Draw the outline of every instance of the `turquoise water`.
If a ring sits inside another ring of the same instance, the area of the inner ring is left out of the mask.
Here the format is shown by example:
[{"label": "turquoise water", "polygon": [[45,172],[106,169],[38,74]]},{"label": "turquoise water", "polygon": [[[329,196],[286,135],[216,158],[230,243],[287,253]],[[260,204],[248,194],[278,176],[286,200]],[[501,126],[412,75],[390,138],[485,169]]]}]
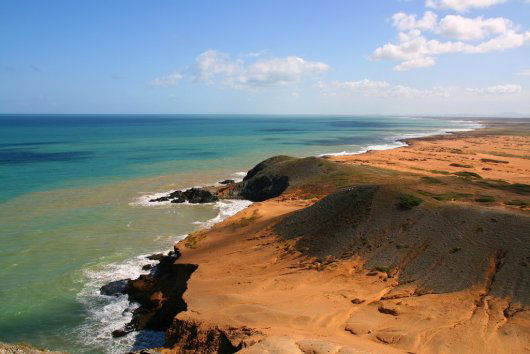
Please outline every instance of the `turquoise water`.
[{"label": "turquoise water", "polygon": [[471,122],[418,118],[323,116],[186,116],[140,115],[108,116],[58,115],[20,116],[0,115],[0,314],[0,341],[27,342],[48,348],[76,352],[123,352],[143,342],[161,339],[157,333],[144,333],[137,337],[131,335],[121,339],[111,339],[110,332],[129,320],[131,306],[124,298],[112,299],[98,295],[98,287],[111,280],[137,276],[141,265],[148,263],[142,255],[166,249],[176,240],[195,229],[206,226],[217,217],[230,215],[246,206],[240,202],[226,202],[213,205],[146,205],[146,196],[165,191],[214,182],[225,178],[242,176],[236,172],[245,171],[261,160],[277,153],[304,156],[332,153],[351,153],[373,148],[398,147],[397,138],[433,134],[449,130],[468,129],[478,126]]}]

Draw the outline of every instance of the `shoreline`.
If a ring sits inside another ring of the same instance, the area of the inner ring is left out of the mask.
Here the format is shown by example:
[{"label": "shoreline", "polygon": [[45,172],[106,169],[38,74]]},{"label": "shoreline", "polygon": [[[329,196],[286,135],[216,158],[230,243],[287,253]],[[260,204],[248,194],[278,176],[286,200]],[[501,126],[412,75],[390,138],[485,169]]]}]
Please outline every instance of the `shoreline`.
[{"label": "shoreline", "polygon": [[[315,188],[310,184],[300,184],[293,179],[293,185],[278,197],[254,204],[228,219],[214,225],[211,229],[198,231],[177,243],[174,255],[170,252],[166,258],[178,268],[183,270],[192,264],[199,265],[192,271],[193,276],[186,276],[180,286],[184,287],[176,301],[184,301],[187,305],[187,309],[177,311],[174,322],[166,331],[165,347],[183,348],[192,338],[189,331],[211,337],[213,342],[200,342],[198,350],[211,350],[213,345],[223,338],[227,338],[235,349],[240,340],[246,346],[255,347],[254,351],[245,350],[241,352],[257,353],[276,346],[302,345],[300,343],[309,340],[307,336],[315,336],[320,332],[319,339],[313,338],[312,341],[320,346],[338,346],[381,352],[398,352],[400,340],[387,333],[372,330],[360,336],[366,330],[354,324],[346,324],[346,332],[334,330],[323,336],[329,329],[325,326],[316,332],[302,323],[295,325],[290,322],[272,320],[272,315],[277,311],[284,311],[286,315],[293,312],[293,316],[309,315],[315,311],[319,311],[320,306],[308,299],[298,300],[305,304],[303,308],[296,310],[298,307],[291,302],[297,297],[295,289],[286,293],[275,284],[277,277],[296,289],[299,283],[303,284],[306,278],[311,279],[309,288],[303,286],[301,295],[309,291],[330,292],[330,280],[339,275],[353,264],[353,289],[359,286],[358,280],[363,284],[372,284],[376,280],[373,286],[365,285],[365,291],[377,291],[372,295],[357,295],[350,303],[359,304],[366,302],[367,306],[362,305],[363,311],[372,311],[374,304],[378,304],[380,313],[394,314],[401,321],[407,321],[407,312],[402,314],[395,309],[395,299],[409,298],[399,295],[387,296],[375,295],[390,284],[390,289],[383,291],[384,294],[396,287],[399,281],[399,270],[376,270],[386,268],[372,266],[371,271],[368,263],[351,260],[331,258],[318,258],[306,253],[306,248],[297,246],[290,241],[282,240],[276,235],[277,226],[271,227],[290,215],[301,213],[311,209],[312,204],[319,204],[329,197],[327,191],[322,191],[315,195],[304,192],[303,188]],[[415,187],[418,182],[409,184],[420,176],[421,185],[425,185],[422,190],[425,207],[420,209],[428,213],[433,203],[439,208],[443,206],[449,211],[456,208],[469,211],[461,215],[473,215],[477,218],[482,218],[483,212],[476,213],[484,208],[489,208],[489,213],[512,213],[518,217],[524,228],[528,226],[524,206],[519,212],[516,208],[496,203],[483,205],[477,200],[466,198],[461,201],[455,200],[444,206],[448,202],[442,199],[430,199],[439,195],[448,188],[478,188],[477,195],[485,187],[476,180],[459,177],[442,176],[438,178],[424,179],[425,174],[418,171],[413,175],[392,173],[379,169],[374,170],[365,160],[361,165],[355,165],[357,159],[364,160],[368,157],[376,156],[375,162],[382,155],[401,154],[405,151],[410,151],[422,144],[443,144],[431,151],[439,150],[444,154],[445,144],[461,143],[468,144],[484,139],[488,142],[497,139],[491,126],[480,130],[453,133],[435,136],[407,139],[409,146],[385,151],[373,151],[352,156],[343,156],[330,158],[338,162],[331,161],[324,163],[337,167],[363,171],[369,173],[357,181],[362,184],[367,177],[369,181],[384,181],[389,178],[378,174],[392,176],[392,184],[378,188],[390,189],[378,198],[388,198],[395,194],[393,188],[402,188],[395,178],[402,180],[406,189]],[[453,294],[449,292],[450,303],[455,301],[455,296],[460,297],[462,305],[468,306],[468,299],[473,299],[475,292],[474,288],[463,288]],[[508,183],[500,185],[501,189],[491,189],[497,196],[506,200],[519,192]],[[150,276],[140,277],[132,283],[139,293],[154,294],[138,282],[149,280]],[[301,163],[320,164],[325,159],[311,158],[288,160],[296,164]],[[441,295],[436,295],[432,303],[423,304],[428,308],[438,301],[445,301]],[[250,313],[243,315],[246,307],[236,310],[241,302],[248,303]],[[462,157],[475,155],[453,149],[457,156]],[[515,304],[510,303],[506,305],[505,300],[495,300],[510,310]],[[152,280],[164,289],[164,281],[155,276]],[[374,300],[359,300],[358,296],[375,296]],[[150,300],[141,295],[142,306],[147,306]],[[387,249],[387,251],[402,253],[402,247]],[[412,306],[418,301],[411,297],[406,306]],[[505,170],[507,165],[502,161],[493,160],[493,163],[501,164]],[[402,218],[408,214],[398,211],[396,217]],[[439,281],[449,282],[445,286],[452,287],[451,282],[442,277]],[[262,292],[271,292],[270,296],[265,297],[257,294]],[[252,310],[252,304],[257,301],[261,306]],[[405,340],[401,347],[412,349]],[[240,295],[231,301],[232,291]],[[526,308],[523,304],[521,316],[526,316]],[[384,206],[389,212],[394,213],[385,201]],[[461,309],[451,313],[455,316],[465,310]],[[509,141],[506,137],[497,144],[504,144]],[[321,284],[318,277],[324,277],[328,279]],[[509,165],[516,163],[515,158],[511,157]],[[258,283],[267,284],[264,291]],[[402,333],[399,335],[405,338],[410,333]],[[242,249],[248,250],[248,255],[241,253]],[[346,312],[347,304],[340,300]],[[290,230],[284,237],[293,236]],[[380,223],[374,221],[372,227],[376,227]],[[366,318],[380,318],[372,314]],[[479,269],[475,269],[476,274],[482,274]],[[381,320],[391,319],[382,315]],[[350,189],[345,189],[343,193],[350,193]],[[261,279],[256,285],[252,285],[257,279]],[[374,213],[372,218],[382,216]],[[319,253],[323,250],[319,248],[314,251]],[[396,305],[399,305],[406,300],[400,300]],[[365,318],[360,315],[356,321]],[[374,252],[369,247],[366,252]],[[285,273],[285,269],[295,270]],[[216,290],[212,294],[212,285]],[[515,139],[511,145],[518,143]],[[231,268],[236,270],[232,275]],[[369,278],[375,274],[377,278]],[[241,298],[245,294],[250,297]],[[371,333],[379,333],[374,337]],[[335,284],[340,288],[344,285]],[[525,188],[521,193],[527,193]],[[473,326],[468,328],[473,332]],[[320,299],[324,303],[328,300]],[[316,299],[320,296],[315,293]],[[339,181],[338,187],[343,183]],[[495,221],[500,216],[495,216]],[[276,259],[271,264],[271,259]],[[522,295],[517,295],[520,300]],[[519,225],[519,235],[521,230]],[[249,238],[249,234],[254,236]],[[339,301],[340,297],[334,301]],[[236,306],[232,311],[232,306]],[[313,310],[308,310],[313,306]]]},{"label": "shoreline", "polygon": [[[85,210],[95,212],[89,216],[96,216],[105,210],[107,204],[113,212],[116,212],[116,226],[121,227],[114,235],[121,236],[114,241],[109,239],[114,244],[120,246],[116,251],[106,252],[111,256],[107,257],[102,257],[100,252],[96,249],[93,253],[96,257],[85,267],[80,267],[78,273],[83,272],[83,269],[98,270],[102,268],[105,264],[115,264],[124,262],[128,260],[132,260],[140,254],[148,254],[164,249],[170,248],[169,244],[175,235],[188,234],[195,225],[188,224],[188,221],[198,220],[211,221],[212,224],[219,220],[220,213],[211,206],[207,206],[196,208],[189,208],[185,207],[181,208],[151,208],[151,210],[144,208],[130,208],[127,204],[136,202],[136,196],[140,197],[148,193],[152,190],[157,191],[165,191],[166,184],[170,188],[181,188],[187,185],[194,186],[192,173],[188,179],[184,178],[181,184],[179,177],[175,175],[178,178],[176,183],[172,182],[171,176],[145,179],[146,180],[136,179],[132,182],[126,182],[118,184],[112,183],[99,187],[94,190],[90,188],[82,189],[69,189],[52,196],[55,192],[35,196],[43,201],[33,205],[38,206],[44,206],[51,202],[58,203],[63,199],[63,205],[66,206],[66,200],[72,200],[68,205],[82,212],[82,208],[89,207],[89,203],[95,203],[94,208]],[[211,170],[196,171],[194,175],[201,176],[208,176],[199,182],[203,185],[210,185],[206,182],[218,180],[215,174],[209,171],[222,171],[217,169]],[[68,341],[73,342],[74,335],[65,340],[40,340],[35,342],[40,344],[51,343],[48,347],[55,348],[60,348],[60,346],[54,346],[54,343],[65,343],[64,348],[68,348]],[[94,239],[97,243],[93,242],[94,246],[102,245],[99,240],[104,241],[106,235],[111,235],[107,227],[98,227],[97,233],[104,236]],[[313,198],[313,195],[323,196],[324,192],[316,191],[293,197],[301,199],[308,199]],[[27,217],[13,218],[20,221],[28,220],[33,216],[43,216],[47,213],[33,211]],[[13,210],[24,207],[24,202],[30,201],[21,199],[18,202],[13,204]],[[254,161],[254,159],[248,160],[246,155],[242,158],[238,158],[235,164],[229,164],[236,166],[236,171],[243,160]],[[319,148],[311,150],[311,146],[309,146],[311,155],[318,155],[318,151],[326,151]],[[76,288],[82,287],[84,281],[82,276],[76,283]],[[78,239],[82,242],[86,232],[80,230]],[[427,127],[433,127],[435,131],[438,124],[426,122]],[[404,126],[417,126],[420,130],[419,123],[410,122]],[[185,219],[179,218],[176,219],[172,214],[179,214],[185,217]],[[76,243],[81,246],[92,246],[88,243]],[[369,140],[378,141],[378,136],[374,136]],[[393,125],[389,125],[393,132],[401,129],[393,129]],[[63,209],[58,210],[57,216],[61,215]],[[41,252],[43,260],[46,255],[46,252]],[[443,126],[454,126],[449,122]],[[228,172],[226,175],[220,174],[219,177],[231,175]],[[82,252],[73,250],[72,254],[80,253]],[[77,289],[71,296],[76,297]],[[313,137],[323,134],[313,133]],[[370,153],[358,155],[363,156],[371,155]],[[105,193],[107,197],[109,204],[105,201]],[[364,146],[360,146],[357,150],[361,150]],[[395,151],[400,149],[394,149],[386,151]],[[162,248],[152,245],[158,245],[162,245]],[[332,150],[341,151],[341,150],[333,148]],[[64,210],[65,217],[68,211]],[[148,235],[157,232],[151,237]],[[10,263],[19,263],[14,260]],[[367,134],[364,133],[359,135],[365,136]],[[91,219],[85,220],[92,223]],[[198,215],[194,220],[194,214]],[[356,133],[351,136],[357,137]],[[368,140],[356,140],[359,141],[370,141]],[[183,225],[183,227],[176,225],[175,224]],[[60,204],[56,204],[59,209]],[[248,216],[251,220],[253,216]],[[189,226],[184,227],[184,223]],[[39,272],[35,272],[37,277]],[[139,248],[140,245],[146,245]],[[61,254],[60,257],[64,258]]]},{"label": "shoreline", "polygon": [[[420,141],[423,139],[431,139],[437,137],[470,132],[488,128],[481,122],[478,121],[473,123],[481,125],[479,127],[466,129],[460,129],[452,131],[445,130],[441,133],[437,131],[431,134],[416,137],[395,139],[395,143],[402,142],[407,145],[400,145],[383,150],[390,150],[402,148],[407,146],[414,141]],[[225,220],[248,208],[252,203],[250,203],[231,213],[223,214],[222,210],[219,210],[219,214],[215,217],[209,220],[200,223],[202,227],[194,232],[206,231],[221,223]],[[153,206],[168,205],[170,202],[150,203],[149,199],[161,197],[176,190],[171,190],[152,194],[147,194],[140,197],[134,202],[131,202],[131,205],[138,206]],[[144,265],[145,259],[149,255],[141,255],[136,258],[138,271]],[[376,150],[367,149],[359,152],[350,153],[340,156],[347,156],[354,155],[359,156]],[[214,186],[222,186],[217,182],[193,187],[197,187],[202,188]],[[186,239],[191,234],[187,234],[177,237],[177,243]],[[336,157],[330,154],[324,154],[315,157],[331,158]],[[154,343],[160,344],[160,338],[154,335]],[[237,172],[230,175],[231,179],[236,174],[243,176],[241,172]],[[128,308],[134,307],[134,302],[129,302]],[[137,274],[149,274],[145,271]],[[124,324],[125,320],[120,320],[119,323]],[[180,189],[183,191],[192,187]],[[215,205],[220,202],[209,203]],[[117,277],[112,280],[120,280]],[[235,181],[239,183],[242,179]],[[157,262],[151,262],[152,265]],[[150,347],[147,344],[146,348]],[[115,326],[117,329],[119,326]],[[227,201],[230,202],[229,198]]]},{"label": "shoreline", "polygon": [[[137,305],[133,302],[119,298],[115,299],[117,308],[116,315],[121,314],[121,318],[117,318],[115,324],[109,330],[110,332],[121,328],[133,318],[130,315]],[[237,208],[231,212],[224,214],[220,206],[217,216],[204,222],[200,222],[201,227],[194,232],[208,230],[227,219],[248,208],[252,203],[250,203],[240,208]],[[445,130],[441,134],[439,131],[423,136],[401,139],[395,139],[394,144],[400,142],[406,143],[432,137],[469,132],[486,128],[485,125],[478,121],[473,123],[481,125],[476,128],[462,129],[452,132]],[[142,195],[129,205],[133,206],[153,207],[171,204],[168,202],[149,202],[150,199],[161,197],[177,190],[168,190],[168,191]],[[148,274],[150,271],[142,271],[142,267],[146,264],[156,264],[156,261],[146,262],[148,255],[144,254],[136,257],[124,263],[129,270],[132,270],[131,266],[135,268],[132,276],[126,276],[134,279],[142,274]],[[147,333],[144,340],[145,344],[145,348],[160,346],[161,342],[160,335]],[[202,188],[214,186],[222,186],[217,182],[195,186],[182,188],[181,191],[197,187]],[[340,156],[362,155],[374,150],[368,149],[352,153],[348,153]],[[106,283],[121,279],[127,274],[124,272],[116,272],[121,275],[108,279]],[[105,285],[105,283],[97,282],[96,285],[92,284],[91,288],[93,292],[98,291],[100,286]],[[186,239],[192,233],[188,233],[175,238],[177,243]],[[236,172],[227,177],[242,176],[235,182],[240,182],[243,178],[242,172]],[[337,155],[326,154],[316,156],[314,157],[332,158]],[[399,145],[388,149],[378,150],[379,151],[398,149],[408,145]],[[120,267],[121,264],[111,264],[104,268]],[[222,201],[207,204],[215,206],[224,201]],[[132,344],[137,340],[132,341],[130,337],[128,341]],[[136,349],[142,349],[144,346],[137,346]],[[107,334],[106,339],[113,341]],[[166,249],[159,252],[166,253]],[[105,306],[112,306],[111,302]],[[122,317],[125,310],[126,316]],[[248,201],[238,200],[244,203]],[[192,208],[195,204],[189,204]],[[95,294],[97,297],[102,295]],[[142,336],[141,332],[137,335]],[[105,320],[110,320],[105,317]]]}]

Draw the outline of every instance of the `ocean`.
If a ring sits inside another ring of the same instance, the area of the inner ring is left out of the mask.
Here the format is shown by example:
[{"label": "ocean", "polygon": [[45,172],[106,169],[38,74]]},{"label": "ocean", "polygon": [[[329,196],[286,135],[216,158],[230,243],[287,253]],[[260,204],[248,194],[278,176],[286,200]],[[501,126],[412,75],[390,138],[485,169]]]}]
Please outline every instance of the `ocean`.
[{"label": "ocean", "polygon": [[149,197],[166,191],[214,183],[226,178],[241,179],[246,171],[265,158],[279,154],[298,156],[359,153],[371,149],[386,149],[404,145],[397,139],[431,135],[450,131],[476,129],[478,122],[414,117],[211,115],[0,115],[0,341],[29,343],[45,348],[76,353],[117,353],[163,343],[163,334],[155,332],[134,333],[122,338],[112,339],[111,332],[129,321],[135,305],[128,303],[126,297],[111,298],[99,295],[99,287],[113,280],[139,276],[142,265],[149,263],[145,256],[169,248],[189,232],[212,225],[246,207],[246,201],[225,201],[204,205],[149,204]]}]

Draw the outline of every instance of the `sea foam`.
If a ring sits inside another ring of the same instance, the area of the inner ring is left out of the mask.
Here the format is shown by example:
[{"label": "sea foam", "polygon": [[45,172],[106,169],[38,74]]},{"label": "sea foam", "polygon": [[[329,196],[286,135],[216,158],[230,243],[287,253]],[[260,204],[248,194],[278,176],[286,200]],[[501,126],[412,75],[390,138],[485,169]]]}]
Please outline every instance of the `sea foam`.
[{"label": "sea foam", "polygon": [[407,146],[409,145],[402,140],[417,138],[420,138],[439,135],[446,135],[455,132],[463,132],[476,130],[484,127],[484,125],[478,122],[458,121],[458,122],[466,124],[461,127],[457,128],[438,129],[440,130],[424,132],[416,132],[392,136],[385,139],[388,143],[373,145],[368,145],[357,150],[353,151],[349,151],[335,152],[321,154],[317,156],[345,156],[362,154],[374,150],[387,150]]}]

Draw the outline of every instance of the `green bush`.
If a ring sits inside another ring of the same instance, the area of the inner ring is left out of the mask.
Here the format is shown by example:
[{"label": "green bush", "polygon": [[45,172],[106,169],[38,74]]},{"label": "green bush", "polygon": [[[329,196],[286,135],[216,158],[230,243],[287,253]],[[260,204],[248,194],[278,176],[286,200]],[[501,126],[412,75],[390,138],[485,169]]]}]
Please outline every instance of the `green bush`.
[{"label": "green bush", "polygon": [[487,163],[499,163],[508,164],[509,162],[510,161],[500,160],[492,159],[482,158],[481,161]]},{"label": "green bush", "polygon": [[422,182],[430,184],[445,184],[444,182],[436,178],[428,176],[424,177],[422,177],[421,180]]},{"label": "green bush", "polygon": [[504,204],[513,206],[517,206],[523,208],[530,206],[530,202],[524,201],[525,200],[520,200],[516,199],[518,200],[511,200],[504,202]]},{"label": "green bush", "polygon": [[449,171],[439,170],[430,170],[431,173],[446,175],[450,175],[451,173]]},{"label": "green bush", "polygon": [[456,172],[453,174],[461,177],[473,179],[472,178],[478,179],[482,179],[482,177],[478,174],[473,172],[463,171],[459,171],[461,172]]},{"label": "green bush", "polygon": [[473,166],[472,165],[468,165],[456,163],[451,163],[450,166],[462,168],[473,168]]},{"label": "green bush", "polygon": [[480,202],[485,203],[495,202],[496,200],[496,198],[492,196],[482,196],[480,197],[475,199],[476,202]]},{"label": "green bush", "polygon": [[397,204],[398,208],[405,210],[409,210],[415,207],[420,205],[422,203],[422,199],[419,198],[412,195],[404,194],[403,194],[398,197],[398,202]]},{"label": "green bush", "polygon": [[376,267],[375,270],[377,270],[378,272],[387,273],[387,275],[390,271],[390,268],[386,267]]},{"label": "green bush", "polygon": [[519,183],[511,184],[505,181],[499,180],[483,180],[476,183],[484,187],[490,188],[494,188],[503,190],[523,195],[527,195],[530,194],[530,185],[526,184]]}]

